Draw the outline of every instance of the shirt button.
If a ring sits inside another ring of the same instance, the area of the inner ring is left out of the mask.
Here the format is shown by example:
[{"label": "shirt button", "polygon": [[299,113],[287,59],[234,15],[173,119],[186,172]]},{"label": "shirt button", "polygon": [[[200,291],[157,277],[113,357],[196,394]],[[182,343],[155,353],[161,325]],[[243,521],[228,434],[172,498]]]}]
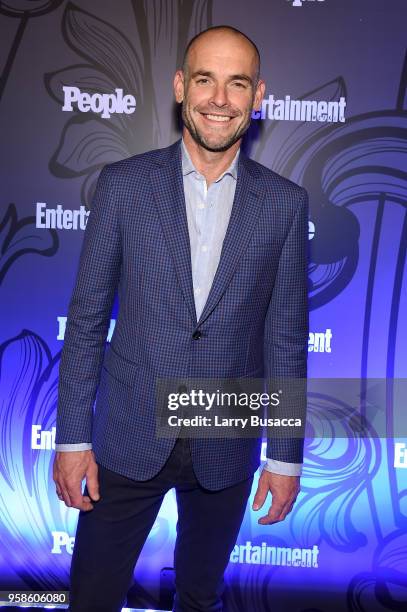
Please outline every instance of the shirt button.
[{"label": "shirt button", "polygon": [[198,209],[204,209],[205,207],[206,206],[202,203],[199,203],[198,205]]},{"label": "shirt button", "polygon": [[205,252],[209,249],[208,248],[207,245],[203,245],[201,248],[202,251]]},{"label": "shirt button", "polygon": [[195,294],[199,294],[201,290],[200,286],[199,288],[198,286],[195,290]]}]

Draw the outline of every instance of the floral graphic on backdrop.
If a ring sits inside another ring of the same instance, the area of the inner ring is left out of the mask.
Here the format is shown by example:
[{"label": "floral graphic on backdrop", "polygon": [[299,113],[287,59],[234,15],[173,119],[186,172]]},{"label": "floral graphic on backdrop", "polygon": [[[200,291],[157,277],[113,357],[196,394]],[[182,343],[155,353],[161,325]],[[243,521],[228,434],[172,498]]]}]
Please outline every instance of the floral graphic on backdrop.
[{"label": "floral graphic on backdrop", "polygon": [[35,223],[35,217],[26,217],[18,220],[18,213],[14,204],[10,204],[6,211],[4,216],[0,221],[0,285],[13,263],[22,256],[29,254],[42,255],[40,256],[51,257],[58,251],[59,241],[56,230],[49,229],[45,232],[38,230]]},{"label": "floral graphic on backdrop", "polygon": [[172,104],[165,113],[162,121],[157,102],[167,99],[172,81],[164,82],[157,78],[158,66],[166,65],[168,75],[172,75],[176,68],[181,64],[183,52],[189,37],[211,25],[212,0],[197,0],[189,2],[142,2],[131,0],[129,5],[133,14],[135,36],[130,38],[112,24],[68,2],[62,19],[62,31],[65,42],[81,59],[79,63],[45,75],[45,84],[50,95],[62,106],[64,97],[62,87],[66,85],[74,86],[89,93],[112,93],[117,87],[136,97],[137,107],[136,112],[130,115],[112,114],[109,121],[94,114],[77,112],[65,124],[57,148],[50,161],[50,169],[53,174],[62,178],[83,176],[82,201],[89,205],[97,176],[102,165],[154,148],[167,145],[177,131],[176,118],[172,124],[168,119],[174,109]]}]

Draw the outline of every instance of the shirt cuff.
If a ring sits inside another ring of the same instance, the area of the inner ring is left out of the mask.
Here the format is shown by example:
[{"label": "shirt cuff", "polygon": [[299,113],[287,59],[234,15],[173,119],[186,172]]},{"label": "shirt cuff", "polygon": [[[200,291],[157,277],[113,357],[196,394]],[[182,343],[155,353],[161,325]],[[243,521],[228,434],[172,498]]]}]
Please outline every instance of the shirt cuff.
[{"label": "shirt cuff", "polygon": [[270,472],[282,475],[295,476],[301,476],[303,463],[291,463],[267,458],[267,460],[264,466],[265,470]]},{"label": "shirt cuff", "polygon": [[87,450],[91,450],[92,448],[92,444],[90,443],[76,443],[72,444],[55,444],[55,451],[60,452],[82,451]]}]

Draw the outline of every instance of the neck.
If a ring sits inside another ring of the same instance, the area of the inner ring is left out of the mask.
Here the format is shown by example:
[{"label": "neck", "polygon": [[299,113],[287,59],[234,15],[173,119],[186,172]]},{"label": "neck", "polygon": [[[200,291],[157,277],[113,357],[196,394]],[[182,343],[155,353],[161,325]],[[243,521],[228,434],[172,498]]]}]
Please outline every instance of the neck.
[{"label": "neck", "polygon": [[232,162],[241,144],[241,138],[225,151],[209,151],[197,143],[191,136],[188,130],[184,126],[183,133],[183,138],[185,146],[195,167],[205,178],[208,186],[218,178],[224,172],[225,172]]}]

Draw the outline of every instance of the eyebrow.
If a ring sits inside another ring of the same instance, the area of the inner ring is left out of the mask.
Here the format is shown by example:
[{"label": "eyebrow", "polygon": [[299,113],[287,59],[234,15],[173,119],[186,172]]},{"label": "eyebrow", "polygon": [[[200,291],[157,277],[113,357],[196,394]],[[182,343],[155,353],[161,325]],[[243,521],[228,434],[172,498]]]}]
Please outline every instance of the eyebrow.
[{"label": "eyebrow", "polygon": [[[244,74],[234,74],[236,75],[231,75],[228,79],[228,81],[239,80],[245,81],[249,83],[251,85],[253,84],[253,80],[248,76]],[[202,70],[198,70],[193,73],[192,72],[191,78],[194,78],[198,76],[203,76],[213,78],[215,78],[214,72]]]}]

